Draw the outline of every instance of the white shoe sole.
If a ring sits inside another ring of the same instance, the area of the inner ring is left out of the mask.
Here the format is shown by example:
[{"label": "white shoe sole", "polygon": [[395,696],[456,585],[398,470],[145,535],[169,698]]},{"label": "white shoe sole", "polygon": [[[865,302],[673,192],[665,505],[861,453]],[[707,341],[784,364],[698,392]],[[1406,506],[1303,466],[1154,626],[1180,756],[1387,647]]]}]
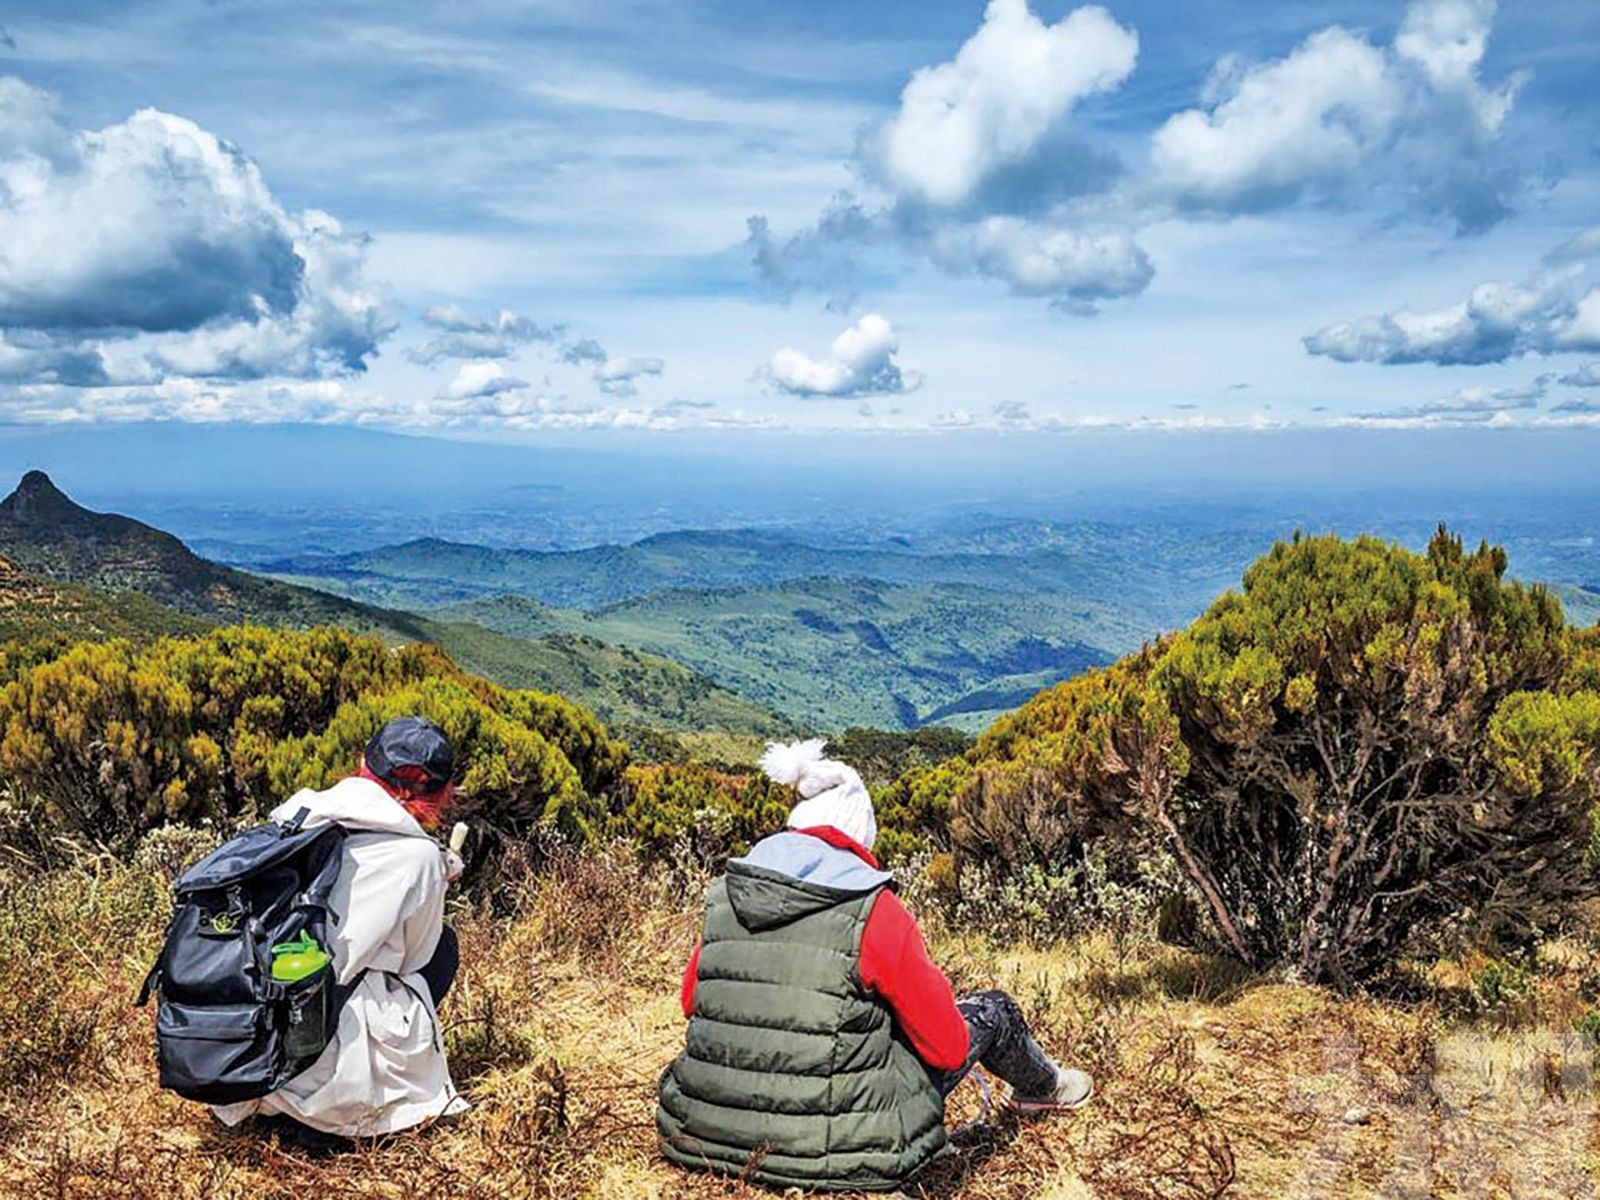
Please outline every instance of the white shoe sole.
[{"label": "white shoe sole", "polygon": [[1007,1110],[1024,1115],[1071,1111],[1084,1107],[1093,1097],[1096,1091],[1092,1085],[1089,1091],[1079,1099],[1069,1102],[1036,1100],[1019,1098],[1013,1095],[1007,1102]]}]

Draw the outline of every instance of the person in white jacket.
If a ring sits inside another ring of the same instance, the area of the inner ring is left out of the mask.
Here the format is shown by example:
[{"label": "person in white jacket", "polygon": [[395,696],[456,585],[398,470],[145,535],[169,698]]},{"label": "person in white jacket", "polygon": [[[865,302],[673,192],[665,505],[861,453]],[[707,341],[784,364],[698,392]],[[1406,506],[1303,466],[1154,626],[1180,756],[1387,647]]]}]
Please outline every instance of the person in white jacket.
[{"label": "person in white jacket", "polygon": [[319,1059],[277,1091],[258,1099],[212,1109],[229,1126],[260,1115],[307,1150],[339,1149],[345,1139],[391,1134],[469,1108],[451,1081],[437,1008],[456,971],[456,941],[443,919],[447,886],[461,873],[461,860],[430,837],[424,824],[436,824],[450,794],[453,753],[443,732],[419,716],[389,721],[367,746],[361,772],[323,791],[301,790],[274,810],[271,818],[285,821],[304,808],[306,827],[335,822],[347,829],[339,878],[330,898],[330,951],[339,984],[356,983],[338,1018],[336,1032]]}]

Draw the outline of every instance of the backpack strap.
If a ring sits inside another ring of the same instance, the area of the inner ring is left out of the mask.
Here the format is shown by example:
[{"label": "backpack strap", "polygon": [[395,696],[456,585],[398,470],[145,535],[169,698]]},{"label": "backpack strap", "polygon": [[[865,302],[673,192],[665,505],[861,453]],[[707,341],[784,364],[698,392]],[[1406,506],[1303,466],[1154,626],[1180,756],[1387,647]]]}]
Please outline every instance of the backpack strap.
[{"label": "backpack strap", "polygon": [[336,1029],[339,1017],[354,992],[360,985],[368,973],[368,969],[364,969],[345,983],[335,983],[332,992],[332,1008],[331,1029]]},{"label": "backpack strap", "polygon": [[289,820],[281,823],[279,837],[289,837],[299,833],[309,815],[309,808],[302,806]]},{"label": "backpack strap", "polygon": [[160,957],[158,957],[144,977],[133,1006],[141,1008],[146,1006],[155,989],[160,970]]}]

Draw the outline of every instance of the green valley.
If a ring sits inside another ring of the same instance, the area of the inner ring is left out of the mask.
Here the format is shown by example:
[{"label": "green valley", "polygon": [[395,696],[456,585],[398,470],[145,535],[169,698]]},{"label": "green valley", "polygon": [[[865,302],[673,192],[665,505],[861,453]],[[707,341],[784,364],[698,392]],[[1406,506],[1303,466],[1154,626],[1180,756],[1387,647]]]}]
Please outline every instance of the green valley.
[{"label": "green valley", "polygon": [[966,727],[981,727],[996,695],[1014,692],[998,680],[1027,675],[1041,688],[1111,659],[1100,640],[1114,620],[1067,596],[1045,593],[1023,595],[959,584],[899,585],[879,581],[820,578],[749,588],[672,590],[588,611],[555,609],[524,597],[506,596],[466,602],[438,610],[441,619],[467,621],[525,638],[572,632],[645,649],[683,663],[744,695],[817,729],[836,730],[852,724],[915,729],[936,713]]}]

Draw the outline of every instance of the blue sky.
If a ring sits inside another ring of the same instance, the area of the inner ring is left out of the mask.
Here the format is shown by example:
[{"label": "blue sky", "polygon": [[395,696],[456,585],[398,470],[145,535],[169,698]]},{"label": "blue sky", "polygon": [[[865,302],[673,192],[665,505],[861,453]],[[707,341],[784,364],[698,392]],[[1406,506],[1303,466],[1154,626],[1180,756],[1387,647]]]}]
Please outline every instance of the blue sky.
[{"label": "blue sky", "polygon": [[487,2],[434,5],[168,0],[110,3],[11,3],[0,25],[0,419],[19,424],[187,421],[345,424],[508,440],[572,430],[1019,430],[1596,425],[1600,415],[1600,10],[1592,2],[1238,3],[1067,5],[1053,3]]}]

